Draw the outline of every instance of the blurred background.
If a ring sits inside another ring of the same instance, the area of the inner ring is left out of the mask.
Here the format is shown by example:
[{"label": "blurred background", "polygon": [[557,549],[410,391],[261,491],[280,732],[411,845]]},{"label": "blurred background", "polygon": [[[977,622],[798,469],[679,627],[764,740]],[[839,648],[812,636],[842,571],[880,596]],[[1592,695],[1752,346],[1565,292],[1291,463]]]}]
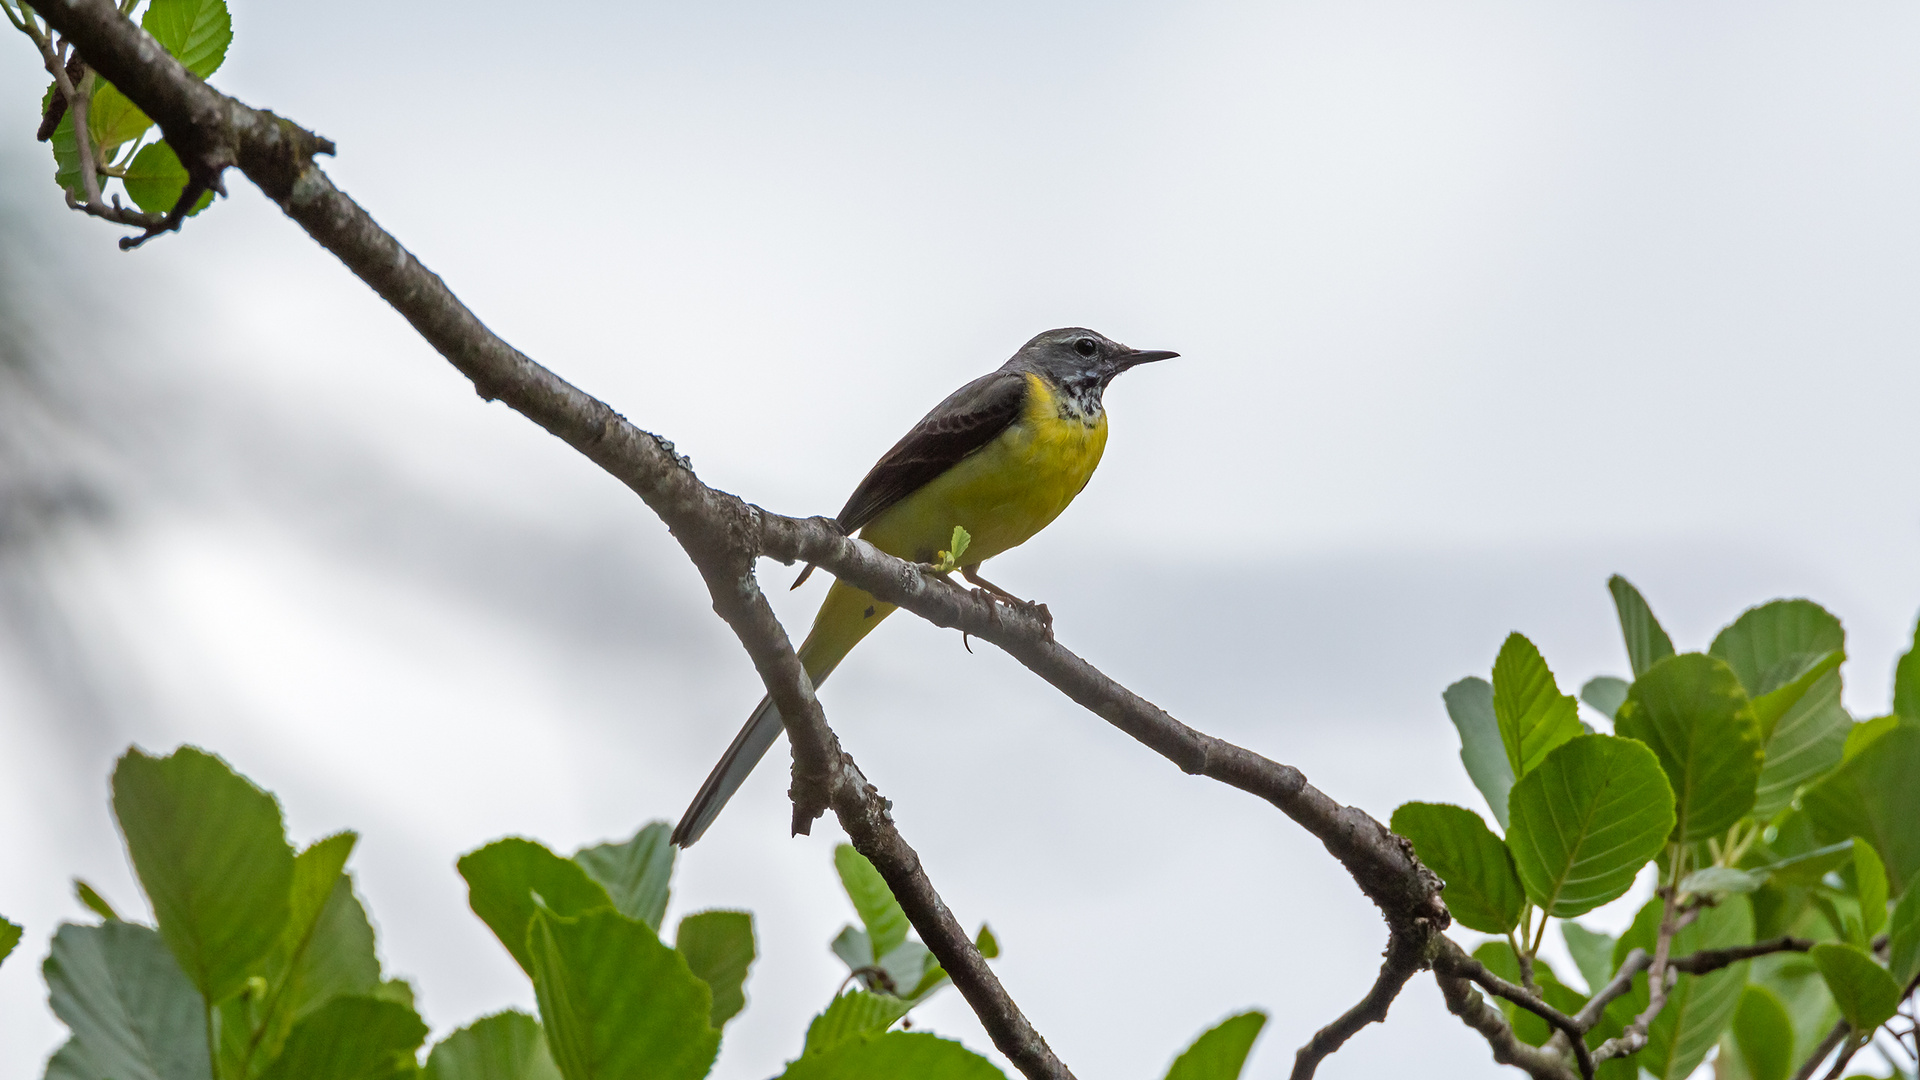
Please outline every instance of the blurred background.
[{"label": "blurred background", "polygon": [[[233,4],[236,41],[216,84],[338,141],[327,169],[510,341],[688,452],[704,480],[786,514],[834,513],[866,467],[932,404],[1048,326],[1079,325],[1184,356],[1116,383],[1106,464],[1070,513],[991,576],[1052,606],[1062,641],[1186,721],[1302,768],[1319,787],[1382,818],[1410,798],[1481,807],[1439,697],[1518,628],[1540,645],[1565,689],[1626,668],[1604,578],[1628,574],[1685,649],[1764,599],[1809,595],[1846,621],[1848,706],[1877,714],[1920,605],[1920,485],[1911,413],[1920,395],[1920,79],[1912,4],[1376,2],[889,5],[885,4]],[[106,807],[106,775],[124,747],[207,746],[282,799],[295,841],[360,829],[354,868],[390,970],[412,980],[437,1035],[532,994],[466,903],[454,858],[506,833],[569,851],[678,814],[761,690],[679,550],[644,505],[561,444],[472,391],[389,310],[245,183],[184,231],[122,255],[111,228],[65,211],[33,128],[44,77],[27,41],[0,42],[0,874],[0,909],[28,931],[0,978],[0,1080],[34,1079],[61,1036],[36,968],[80,874],[125,910],[142,906]],[[993,924],[1008,989],[1080,1076],[1152,1078],[1203,1026],[1249,1006],[1274,1014],[1247,1075],[1284,1076],[1299,1043],[1366,991],[1385,936],[1375,913],[1323,849],[1265,804],[1173,769],[987,647],[898,616],[855,654],[823,692],[831,716],[963,922]],[[777,1073],[845,972],[825,946],[852,914],[830,869],[837,826],[789,839],[782,749],[680,866],[671,916],[716,905],[754,910],[762,949],[714,1075],[739,1080]],[[1487,1052],[1423,980],[1322,1070],[1332,1076],[1494,1074]],[[766,563],[763,576],[795,633],[826,588]],[[917,1022],[991,1051],[961,1000],[947,992]],[[1624,926],[1632,896],[1588,921]]]}]

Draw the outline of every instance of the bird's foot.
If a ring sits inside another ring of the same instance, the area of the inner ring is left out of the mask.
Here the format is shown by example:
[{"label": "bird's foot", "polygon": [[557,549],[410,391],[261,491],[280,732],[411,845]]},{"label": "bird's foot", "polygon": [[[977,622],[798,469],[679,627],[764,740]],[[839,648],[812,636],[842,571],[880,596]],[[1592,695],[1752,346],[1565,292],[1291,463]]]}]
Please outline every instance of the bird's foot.
[{"label": "bird's foot", "polygon": [[1030,615],[1040,622],[1047,641],[1054,641],[1053,626],[1053,618],[1046,604],[1021,598],[998,588],[987,585],[971,590],[974,595],[982,598],[994,605],[1004,605],[1010,609]]}]

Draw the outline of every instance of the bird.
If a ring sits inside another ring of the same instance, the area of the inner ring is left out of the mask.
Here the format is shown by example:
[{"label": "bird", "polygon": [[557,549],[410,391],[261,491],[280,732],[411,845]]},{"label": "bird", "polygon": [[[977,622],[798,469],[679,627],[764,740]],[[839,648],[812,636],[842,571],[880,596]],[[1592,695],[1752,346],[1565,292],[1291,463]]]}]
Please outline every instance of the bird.
[{"label": "bird", "polygon": [[[870,469],[834,520],[844,533],[859,536],[885,553],[917,563],[933,563],[956,543],[956,525],[968,533],[961,576],[999,601],[1033,606],[980,576],[980,563],[1024,543],[1052,522],[1086,486],[1101,458],[1109,434],[1102,394],[1117,375],[1138,365],[1173,358],[1178,352],[1132,349],[1089,329],[1072,327],[1048,330],[1027,341],[1000,369],[965,384],[932,409]],[[671,843],[684,849],[699,840],[784,728],[772,699],[763,698],[705,781],[672,834]],[[813,684],[818,687],[856,645],[896,608],[855,586],[835,580],[797,654]],[[798,589],[815,567],[808,564],[793,585]]]}]

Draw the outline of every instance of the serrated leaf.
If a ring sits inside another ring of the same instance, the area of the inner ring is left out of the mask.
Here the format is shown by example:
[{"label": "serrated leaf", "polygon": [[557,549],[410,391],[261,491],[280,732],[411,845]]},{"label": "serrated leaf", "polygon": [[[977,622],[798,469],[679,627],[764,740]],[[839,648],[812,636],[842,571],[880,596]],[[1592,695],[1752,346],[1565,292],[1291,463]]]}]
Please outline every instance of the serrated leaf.
[{"label": "serrated leaf", "polygon": [[821,1054],[806,1055],[790,1064],[779,1080],[962,1080],[1004,1080],[1004,1074],[986,1059],[964,1048],[958,1043],[925,1033],[897,1031],[854,1037]]},{"label": "serrated leaf", "polygon": [[1165,1080],[1237,1080],[1243,1070],[1245,1061],[1267,1018],[1263,1012],[1251,1011],[1230,1017],[1202,1034],[1171,1064]]},{"label": "serrated leaf", "polygon": [[1732,1033],[1741,1058],[1751,1080],[1786,1080],[1795,1062],[1791,1019],[1777,995],[1764,986],[1748,984],[1743,990],[1735,1012]]},{"label": "serrated leaf", "polygon": [[110,158],[118,148],[143,134],[152,126],[152,121],[116,87],[96,77],[96,88],[89,105],[88,124],[94,138],[94,144],[103,158]]},{"label": "serrated leaf", "polygon": [[232,38],[231,18],[225,0],[153,0],[142,19],[142,27],[187,68],[204,79],[221,67]]},{"label": "serrated leaf", "polygon": [[281,1052],[262,1074],[262,1080],[398,1080],[416,1073],[415,1054],[429,1030],[410,1006],[370,997],[336,998],[294,1026]]},{"label": "serrated leaf", "polygon": [[1789,680],[1762,694],[1750,695],[1756,716],[1760,722],[1763,739],[1771,740],[1775,726],[1782,716],[1799,701],[1824,677],[1835,672],[1846,659],[1846,654],[1840,650],[1834,650],[1822,655],[1802,654],[1788,659],[1789,671],[1797,669],[1799,673]]},{"label": "serrated leaf", "polygon": [[1717,634],[1707,653],[1728,663],[1750,698],[1756,698],[1786,685],[1803,675],[1813,663],[1830,653],[1845,651],[1845,634],[1839,620],[1817,604],[1805,599],[1776,600],[1748,610]]},{"label": "serrated leaf", "polygon": [[1396,809],[1391,818],[1391,830],[1410,841],[1421,861],[1440,876],[1446,887],[1442,898],[1459,924],[1486,933],[1503,934],[1517,927],[1526,897],[1506,845],[1471,810],[1444,804],[1410,802]]},{"label": "serrated leaf", "polygon": [[[171,212],[182,196],[189,181],[188,173],[169,144],[162,140],[141,148],[127,168],[122,183],[131,199],[144,212],[164,214]],[[213,202],[213,191],[203,192],[189,213],[190,218],[206,209]]]},{"label": "serrated leaf", "polygon": [[[1741,962],[1703,976],[1682,975],[1670,991],[1666,1005],[1648,1029],[1648,1044],[1637,1057],[1642,1067],[1659,1080],[1685,1080],[1698,1067],[1732,1021],[1746,982],[1747,962]],[[1682,955],[1705,948],[1720,948],[1752,942],[1753,928],[1751,909],[1744,897],[1734,896],[1711,908],[1704,909],[1697,920],[1674,937],[1673,955]]]},{"label": "serrated leaf", "polygon": [[1656,662],[1672,655],[1674,651],[1671,641],[1652,613],[1649,606],[1636,588],[1622,576],[1614,575],[1609,579],[1608,586],[1613,597],[1629,656],[1631,669],[1636,678],[1643,674]]},{"label": "serrated leaf", "polygon": [[550,1055],[538,1021],[524,1012],[507,1011],[482,1018],[452,1034],[434,1046],[421,1073],[421,1080],[563,1080]]},{"label": "serrated leaf", "polygon": [[1851,945],[1832,942],[1815,944],[1810,953],[1843,1015],[1857,1031],[1870,1031],[1892,1018],[1903,995],[1901,986],[1865,952]]},{"label": "serrated leaf", "polygon": [[613,901],[605,888],[591,877],[579,863],[560,857],[536,842],[520,838],[502,839],[461,857],[456,867],[469,886],[469,906],[489,927],[527,974],[533,973],[527,935],[536,907],[536,894],[556,915],[571,916],[602,908],[613,910]]},{"label": "serrated leaf", "polygon": [[1560,926],[1564,942],[1591,994],[1596,992],[1610,980],[1613,974],[1612,956],[1615,940],[1613,936],[1592,930],[1572,921],[1563,921]]},{"label": "serrated leaf", "polygon": [[354,895],[351,876],[339,872],[313,922],[312,929],[298,947],[286,954],[291,963],[284,992],[284,1005],[292,1019],[304,1018],[333,998],[345,996],[379,996],[381,981],[373,928],[359,899]]},{"label": "serrated leaf", "polygon": [[1658,756],[1675,795],[1675,841],[1688,843],[1722,833],[1753,807],[1763,753],[1758,724],[1745,693],[1732,669],[1719,659],[1701,654],[1680,654],[1657,662],[1635,681],[1616,719],[1616,733],[1649,745]]},{"label": "serrated leaf", "polygon": [[550,1052],[566,1080],[698,1080],[706,1075],[718,1052],[721,1032],[710,1025],[712,996],[708,986],[693,973],[680,953],[664,945],[650,928],[608,906],[568,919],[539,906],[527,931],[535,989]]},{"label": "serrated leaf", "polygon": [[860,1035],[883,1032],[907,1013],[912,1006],[899,997],[862,990],[856,990],[837,996],[831,1004],[810,1023],[803,1048],[803,1055],[824,1053]]},{"label": "serrated leaf", "polygon": [[1552,915],[1563,918],[1579,915],[1626,892],[1640,868],[1658,853],[1674,826],[1673,796],[1659,762],[1650,748],[1632,740],[1600,735],[1578,736],[1547,755],[1540,766],[1515,785],[1512,795],[1512,822],[1507,841],[1529,899]]},{"label": "serrated leaf", "polygon": [[[1766,736],[1764,757],[1752,814],[1763,821],[1771,818],[1787,807],[1799,789],[1841,763],[1845,741],[1853,722],[1841,703],[1841,678],[1835,671],[1818,676],[1777,719]],[[1768,698],[1791,694],[1795,688],[1791,686],[1774,691]]]},{"label": "serrated leaf", "polygon": [[98,926],[64,925],[57,931],[43,968],[53,1011],[74,1032],[66,1068],[79,1070],[81,1061],[94,1077],[112,1077],[116,1080],[209,1080],[211,1071],[204,1031],[204,999],[181,969],[161,935],[147,927],[117,921]]},{"label": "serrated leaf", "polygon": [[1515,775],[1508,762],[1493,704],[1493,691],[1490,683],[1477,677],[1468,677],[1449,686],[1443,694],[1443,701],[1461,739],[1461,760],[1472,781],[1487,801],[1494,818],[1504,832],[1508,827],[1508,802]]},{"label": "serrated leaf", "polygon": [[1505,640],[1493,667],[1493,706],[1508,764],[1516,779],[1531,771],[1548,752],[1581,732],[1575,699],[1560,693],[1550,669],[1532,642],[1515,632]]},{"label": "serrated leaf", "polygon": [[158,918],[159,928],[187,975],[211,1002],[233,994],[278,942],[288,918],[294,859],[277,802],[214,756],[188,746],[167,757],[154,759],[135,747],[120,759],[113,774],[113,805],[134,866]]},{"label": "serrated leaf", "polygon": [[745,1002],[743,985],[755,956],[755,945],[752,915],[739,911],[706,911],[687,916],[679,922],[674,946],[686,960],[693,973],[708,985],[712,993],[710,1020],[712,1027],[719,1028],[743,1009]]},{"label": "serrated leaf", "polygon": [[883,958],[905,939],[910,925],[908,920],[884,879],[868,860],[848,843],[836,846],[834,855],[836,868],[844,888],[863,922],[874,954]]},{"label": "serrated leaf", "polygon": [[616,909],[658,931],[670,897],[670,883],[677,849],[669,842],[672,827],[662,820],[647,824],[625,843],[605,844],[580,850],[572,858],[608,891]]},{"label": "serrated leaf", "polygon": [[1589,705],[1612,720],[1627,695],[1629,684],[1626,680],[1610,676],[1598,676],[1589,680],[1581,689],[1579,697]]},{"label": "serrated leaf", "polygon": [[1904,723],[1871,742],[1865,749],[1807,790],[1802,799],[1803,808],[1822,839],[1838,841],[1850,836],[1866,837],[1881,857],[1890,882],[1907,882],[1920,872],[1920,784],[1913,781],[1920,773],[1920,726]]}]

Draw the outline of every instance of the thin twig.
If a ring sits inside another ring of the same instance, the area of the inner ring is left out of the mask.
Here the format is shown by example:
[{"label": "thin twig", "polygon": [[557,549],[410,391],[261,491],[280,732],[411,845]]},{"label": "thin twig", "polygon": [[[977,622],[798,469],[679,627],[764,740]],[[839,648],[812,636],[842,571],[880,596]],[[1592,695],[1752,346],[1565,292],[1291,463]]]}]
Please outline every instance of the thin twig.
[{"label": "thin twig", "polygon": [[1851,1029],[1847,1021],[1843,1019],[1838,1021],[1794,1074],[1791,1080],[1810,1080],[1822,1062],[1848,1035]]},{"label": "thin twig", "polygon": [[1580,1074],[1586,1080],[1594,1080],[1594,1063],[1584,1040],[1585,1030],[1573,1019],[1547,1003],[1538,994],[1500,978],[1468,954],[1450,939],[1441,936],[1434,940],[1432,962],[1435,969],[1453,977],[1468,979],[1487,991],[1539,1016],[1567,1038]]},{"label": "thin twig", "polygon": [[1694,975],[1703,975],[1751,958],[1785,952],[1809,952],[1815,943],[1810,940],[1786,935],[1749,945],[1700,950],[1670,961],[1668,966],[1671,970]]},{"label": "thin twig", "polygon": [[1467,979],[1446,974],[1436,967],[1435,976],[1449,1010],[1485,1039],[1491,1048],[1495,1062],[1520,1068],[1536,1080],[1576,1080],[1577,1075],[1562,1056],[1545,1052],[1518,1040],[1500,1010],[1487,1003]]},{"label": "thin twig", "polygon": [[1871,1031],[1855,1033],[1846,1039],[1824,1080],[1840,1080],[1847,1066],[1859,1050],[1871,1040]]},{"label": "thin twig", "polygon": [[1290,1080],[1311,1080],[1320,1062],[1336,1050],[1368,1023],[1385,1022],[1390,1006],[1410,978],[1425,966],[1425,943],[1395,932],[1390,936],[1384,960],[1375,983],[1365,997],[1331,1024],[1321,1029],[1298,1052]]},{"label": "thin twig", "polygon": [[[1657,933],[1656,946],[1648,972],[1649,1004],[1625,1029],[1621,1035],[1606,1041],[1594,1051],[1594,1059],[1603,1061],[1636,1053],[1646,1045],[1650,1025],[1664,1007],[1668,996],[1669,959],[1672,941],[1682,924],[1676,921],[1676,906],[1677,886],[1670,885],[1660,890],[1663,900],[1662,917]],[[1679,879],[1680,855],[1676,852],[1674,858],[1674,878]]]}]

